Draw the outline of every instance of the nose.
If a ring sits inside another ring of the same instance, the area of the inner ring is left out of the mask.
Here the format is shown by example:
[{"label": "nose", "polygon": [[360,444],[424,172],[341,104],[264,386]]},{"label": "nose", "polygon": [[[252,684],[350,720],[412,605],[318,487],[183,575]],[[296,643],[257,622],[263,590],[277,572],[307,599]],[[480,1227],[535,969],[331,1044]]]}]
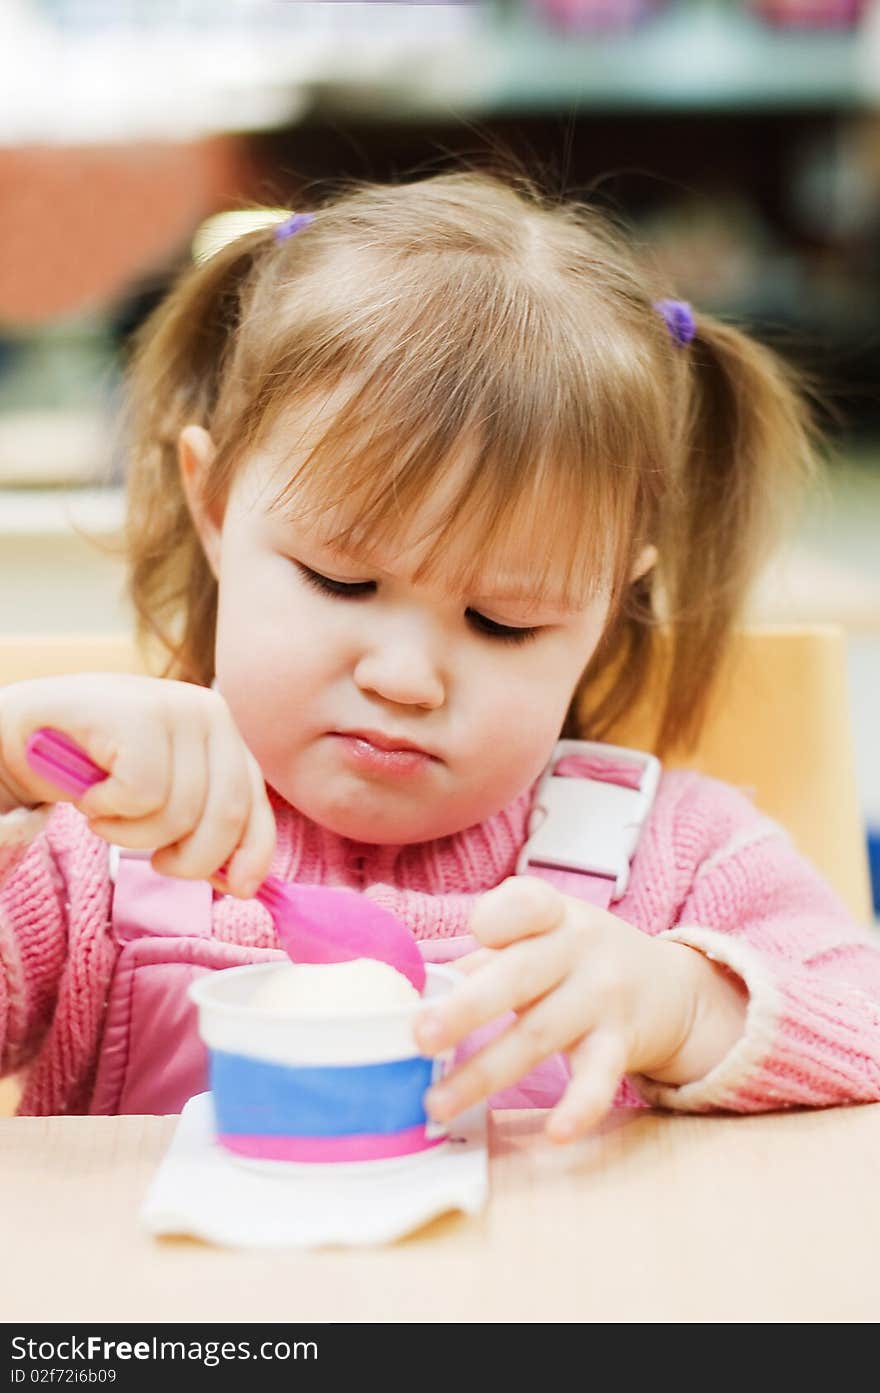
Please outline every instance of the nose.
[{"label": "nose", "polygon": [[432,652],[428,637],[415,635],[409,628],[405,631],[396,630],[375,638],[360,656],[355,666],[354,680],[362,691],[374,694],[391,703],[435,709],[445,701],[445,683]]}]

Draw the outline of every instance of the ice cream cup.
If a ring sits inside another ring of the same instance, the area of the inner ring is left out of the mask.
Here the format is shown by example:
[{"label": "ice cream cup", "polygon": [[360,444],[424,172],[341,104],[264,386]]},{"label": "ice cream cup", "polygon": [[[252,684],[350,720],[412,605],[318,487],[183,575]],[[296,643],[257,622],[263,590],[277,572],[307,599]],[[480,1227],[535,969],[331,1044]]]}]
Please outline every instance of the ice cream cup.
[{"label": "ice cream cup", "polygon": [[332,1011],[261,1007],[253,999],[261,984],[287,965],[272,962],[214,971],[190,985],[189,994],[198,1007],[199,1033],[209,1053],[210,1083],[220,1144],[240,1159],[253,1163],[360,1163],[414,1155],[445,1143],[447,1127],[429,1120],[424,1105],[425,1090],[449,1068],[454,1050],[429,1059],[418,1052],[412,1026],[425,1001],[447,994],[462,977],[454,967],[426,964],[426,985],[420,999],[399,1006]]}]

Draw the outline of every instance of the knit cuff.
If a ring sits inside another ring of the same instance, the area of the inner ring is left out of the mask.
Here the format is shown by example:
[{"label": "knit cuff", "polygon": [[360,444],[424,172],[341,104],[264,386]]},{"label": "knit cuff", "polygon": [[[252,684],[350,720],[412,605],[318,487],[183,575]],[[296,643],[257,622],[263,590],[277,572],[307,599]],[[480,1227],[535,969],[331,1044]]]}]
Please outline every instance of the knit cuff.
[{"label": "knit cuff", "polygon": [[[657,939],[681,944],[700,951],[708,958],[732,970],[744,981],[749,993],[743,1033],[723,1058],[701,1079],[680,1085],[665,1084],[638,1074],[627,1076],[634,1087],[648,1105],[689,1112],[720,1110],[755,1111],[756,1104],[744,1108],[740,1091],[761,1076],[764,1063],[773,1054],[782,1008],[780,992],[765,959],[742,940],[724,933],[696,926],[680,926],[657,935]],[[765,1102],[764,1107],[779,1106],[773,1102]]]},{"label": "knit cuff", "polygon": [[43,803],[32,808],[26,807],[16,808],[4,814],[0,814],[0,883],[9,875],[18,863],[22,860],[30,845],[44,828],[55,805],[51,803]]}]

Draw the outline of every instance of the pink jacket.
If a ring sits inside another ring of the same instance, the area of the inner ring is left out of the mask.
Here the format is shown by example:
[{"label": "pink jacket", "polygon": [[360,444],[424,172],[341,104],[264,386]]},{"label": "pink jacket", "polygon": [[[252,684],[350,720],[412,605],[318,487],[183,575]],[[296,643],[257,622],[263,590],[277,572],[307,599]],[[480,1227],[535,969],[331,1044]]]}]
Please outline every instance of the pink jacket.
[{"label": "pink jacket", "polygon": [[[629,886],[611,911],[647,933],[690,945],[737,973],[750,991],[745,1032],[725,1058],[703,1079],[677,1088],[636,1077],[623,1081],[616,1102],[658,1105],[688,1111],[756,1111],[790,1105],[819,1106],[880,1099],[880,944],[875,934],[854,921],[832,889],[799,854],[782,828],[758,812],[743,793],[702,775],[678,771],[665,774],[633,860]],[[96,1077],[115,1025],[106,1011],[122,949],[108,866],[108,848],[70,803],[0,816],[0,1072],[28,1071],[20,1113],[41,1114],[96,1111]],[[352,887],[387,906],[407,922],[431,959],[454,955],[475,898],[513,873],[526,833],[534,786],[486,822],[432,842],[400,847],[351,842],[310,821],[269,790],[279,829],[272,873],[282,878]],[[270,915],[259,902],[220,896],[203,882],[181,882],[201,916],[200,943],[233,963],[280,952]],[[140,1024],[160,1041],[164,1024],[159,1014]],[[144,953],[161,959],[161,943],[145,943]]]}]

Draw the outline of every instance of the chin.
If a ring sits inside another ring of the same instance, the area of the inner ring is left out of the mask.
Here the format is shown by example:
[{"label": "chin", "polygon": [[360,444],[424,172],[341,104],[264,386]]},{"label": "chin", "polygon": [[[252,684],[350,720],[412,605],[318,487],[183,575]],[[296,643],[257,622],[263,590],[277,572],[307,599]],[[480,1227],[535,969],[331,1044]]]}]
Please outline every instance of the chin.
[{"label": "chin", "polygon": [[400,846],[429,841],[453,834],[485,818],[495,809],[483,806],[484,800],[455,799],[413,791],[408,793],[357,778],[339,778],[318,767],[296,770],[294,776],[269,780],[277,793],[311,821],[338,836],[366,844]]},{"label": "chin", "polygon": [[436,823],[420,825],[410,816],[403,817],[399,811],[384,814],[373,808],[369,810],[359,809],[346,810],[330,807],[320,807],[313,809],[301,808],[313,821],[342,837],[355,841],[380,845],[404,845],[433,839],[444,834],[447,829],[437,827]]},{"label": "chin", "polygon": [[395,801],[391,794],[386,798],[362,784],[354,789],[350,787],[332,797],[325,788],[322,796],[305,796],[291,800],[299,811],[314,822],[339,836],[355,841],[378,845],[406,845],[435,839],[461,829],[465,824],[447,809],[445,819],[437,800],[427,800],[421,807]]}]

